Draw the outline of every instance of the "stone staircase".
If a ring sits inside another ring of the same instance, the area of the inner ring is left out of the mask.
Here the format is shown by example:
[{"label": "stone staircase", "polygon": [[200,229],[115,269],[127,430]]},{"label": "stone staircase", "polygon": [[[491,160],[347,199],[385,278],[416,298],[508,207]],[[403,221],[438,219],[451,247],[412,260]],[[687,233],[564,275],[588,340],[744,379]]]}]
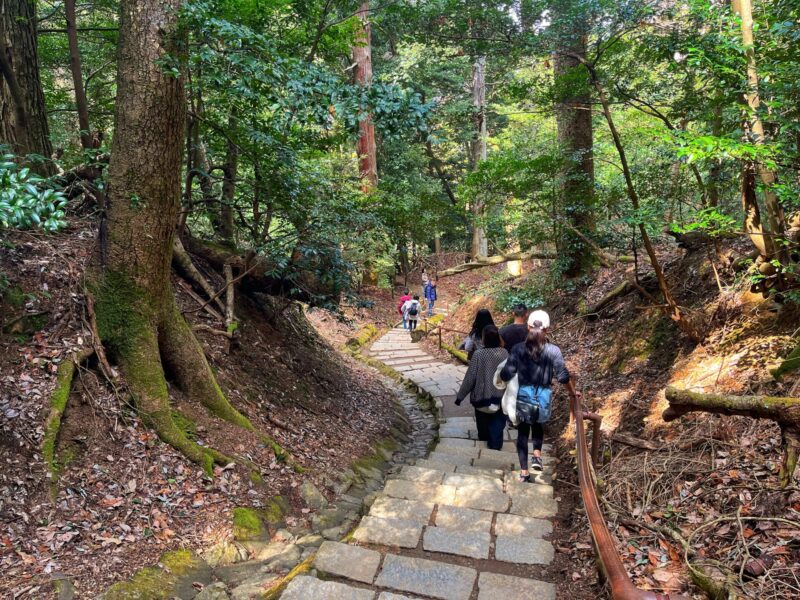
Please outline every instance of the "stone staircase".
[{"label": "stone staircase", "polygon": [[449,366],[412,347],[407,333],[401,329],[388,332],[372,347],[372,354],[428,391],[437,401],[441,414],[438,445],[426,458],[403,466],[390,476],[368,511],[349,537],[342,541],[326,541],[318,550],[310,574],[294,577],[281,596],[282,600],[410,600],[426,598],[445,600],[550,600],[556,598],[555,585],[537,578],[545,574],[543,566],[553,561],[554,548],[545,538],[552,530],[551,518],[558,512],[551,484],[553,461],[544,453],[545,471],[531,484],[518,482],[514,429],[506,432],[507,441],[501,451],[489,450],[478,440],[473,416],[448,414],[460,380]]}]

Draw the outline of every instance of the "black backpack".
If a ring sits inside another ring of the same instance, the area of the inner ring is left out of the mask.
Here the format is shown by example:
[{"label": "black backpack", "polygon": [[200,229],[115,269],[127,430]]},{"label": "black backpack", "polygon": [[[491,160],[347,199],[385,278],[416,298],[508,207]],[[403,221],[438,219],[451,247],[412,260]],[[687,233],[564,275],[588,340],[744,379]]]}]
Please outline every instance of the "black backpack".
[{"label": "black backpack", "polygon": [[409,308],[409,315],[412,316],[417,316],[419,304],[417,302],[413,302]]}]

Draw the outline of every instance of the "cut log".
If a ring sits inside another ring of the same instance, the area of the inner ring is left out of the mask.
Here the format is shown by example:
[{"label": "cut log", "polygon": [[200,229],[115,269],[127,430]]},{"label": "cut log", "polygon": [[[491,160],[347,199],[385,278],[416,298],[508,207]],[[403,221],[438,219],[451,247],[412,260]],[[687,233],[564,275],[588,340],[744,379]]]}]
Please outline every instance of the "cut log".
[{"label": "cut log", "polygon": [[665,396],[670,405],[661,416],[666,421],[672,421],[690,412],[707,412],[716,414],[745,416],[753,418],[773,420],[779,425],[782,435],[783,458],[779,478],[781,486],[785,488],[791,484],[800,452],[800,398],[757,396],[737,396],[722,394],[707,394],[667,387]]},{"label": "cut log", "polygon": [[511,261],[526,260],[530,259],[553,260],[557,258],[557,254],[553,253],[516,252],[507,254],[486,257],[482,257],[474,261],[461,264],[445,270],[438,272],[437,276],[440,278],[454,275],[471,270],[504,263]]}]

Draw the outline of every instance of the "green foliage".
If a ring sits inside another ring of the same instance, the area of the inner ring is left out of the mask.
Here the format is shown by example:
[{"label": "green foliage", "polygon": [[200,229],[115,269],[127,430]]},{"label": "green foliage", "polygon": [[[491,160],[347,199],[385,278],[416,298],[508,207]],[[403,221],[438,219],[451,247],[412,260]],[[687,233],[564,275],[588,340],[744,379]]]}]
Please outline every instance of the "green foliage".
[{"label": "green foliage", "polygon": [[738,224],[736,219],[728,215],[722,213],[715,207],[709,207],[695,212],[694,215],[689,218],[687,223],[681,225],[673,224],[672,230],[679,233],[685,233],[693,231],[701,231],[706,233],[713,238],[718,238],[728,236],[734,233],[738,228]]},{"label": "green foliage", "polygon": [[5,153],[0,160],[0,229],[7,228],[26,229],[36,227],[48,232],[54,232],[66,225],[64,207],[67,201],[63,194],[47,186],[47,182],[33,173],[27,168],[19,166],[15,161],[15,155]]}]

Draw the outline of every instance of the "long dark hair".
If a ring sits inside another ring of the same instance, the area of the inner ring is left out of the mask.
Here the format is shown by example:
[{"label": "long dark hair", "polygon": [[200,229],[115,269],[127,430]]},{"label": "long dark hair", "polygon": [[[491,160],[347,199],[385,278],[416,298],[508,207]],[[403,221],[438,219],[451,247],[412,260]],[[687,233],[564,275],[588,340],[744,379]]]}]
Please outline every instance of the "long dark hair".
[{"label": "long dark hair", "polygon": [[481,309],[477,311],[470,334],[476,336],[477,338],[481,338],[485,327],[489,325],[495,325],[489,309]]},{"label": "long dark hair", "polygon": [[496,326],[494,325],[488,325],[483,328],[482,338],[483,344],[485,348],[497,348],[502,347],[502,339]]},{"label": "long dark hair", "polygon": [[539,363],[547,340],[546,335],[544,330],[540,328],[532,328],[529,332],[525,342],[527,351],[534,362]]}]

